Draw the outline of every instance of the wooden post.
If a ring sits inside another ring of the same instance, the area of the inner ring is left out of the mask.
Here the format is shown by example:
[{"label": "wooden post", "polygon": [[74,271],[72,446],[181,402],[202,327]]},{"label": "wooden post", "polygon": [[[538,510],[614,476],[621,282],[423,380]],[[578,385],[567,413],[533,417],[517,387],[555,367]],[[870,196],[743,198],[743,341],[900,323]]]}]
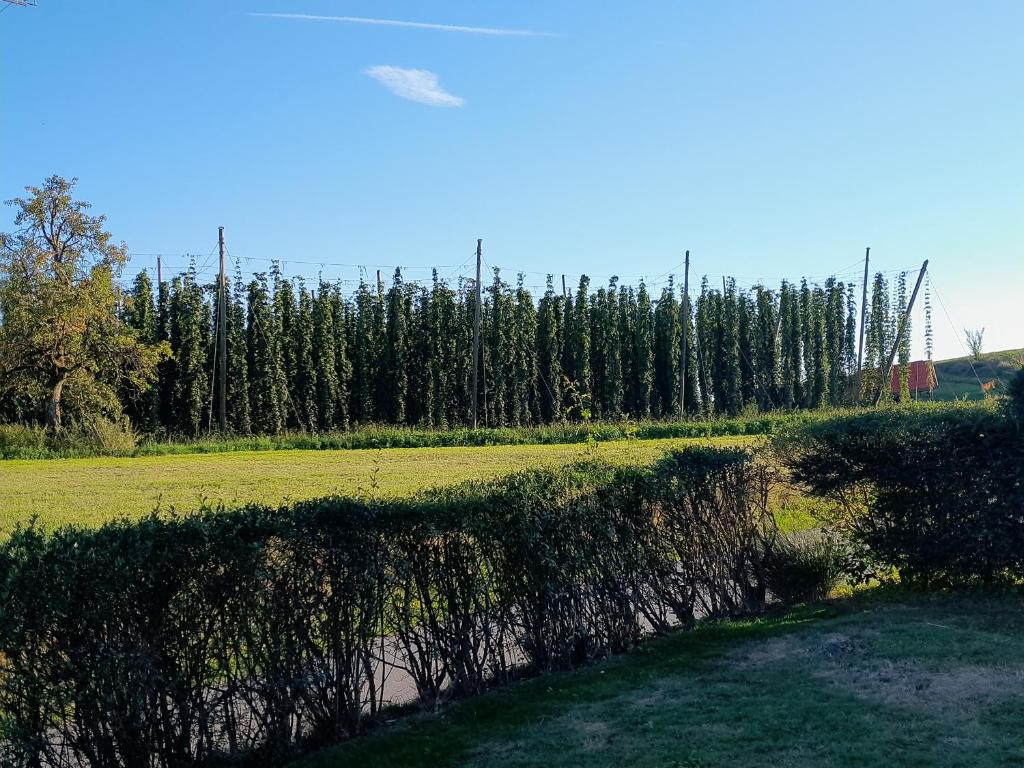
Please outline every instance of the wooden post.
[{"label": "wooden post", "polygon": [[563,274],[562,273],[561,278],[563,294],[563,298],[567,298],[567,292],[565,275]]},{"label": "wooden post", "polygon": [[376,269],[376,274],[377,290],[378,294],[383,294],[383,284],[381,276],[381,272],[380,269]]},{"label": "wooden post", "polygon": [[680,416],[685,417],[686,378],[687,346],[687,329],[689,321],[689,300],[688,287],[689,265],[689,250],[686,250],[684,264],[684,281],[682,311],[682,340],[679,376],[680,386]]},{"label": "wooden post", "polygon": [[219,228],[219,266],[218,299],[219,375],[220,380],[219,397],[219,419],[220,429],[223,434],[227,431],[226,406],[227,378],[227,330],[226,313],[227,303],[226,288],[224,226]]},{"label": "wooden post", "polygon": [[870,247],[866,247],[865,255],[864,272],[862,291],[861,317],[858,348],[857,367],[855,401],[859,401],[862,383],[863,352],[866,328],[867,295],[867,291],[869,272],[869,267]]},{"label": "wooden post", "polygon": [[886,389],[891,389],[891,376],[893,363],[906,328],[906,323],[913,307],[928,266],[928,260],[924,260],[908,305],[900,320],[895,341],[889,355],[887,364],[883,371],[883,378],[874,401],[875,406],[879,403]]},{"label": "wooden post", "polygon": [[482,250],[482,239],[477,239],[476,258],[475,302],[474,313],[473,350],[472,395],[472,428],[477,429],[478,411],[478,386],[479,378],[481,305],[482,299],[481,276]]},{"label": "wooden post", "polygon": [[158,284],[157,286],[159,291],[159,287],[162,283],[162,262],[161,257],[159,254],[157,257],[157,272]]}]

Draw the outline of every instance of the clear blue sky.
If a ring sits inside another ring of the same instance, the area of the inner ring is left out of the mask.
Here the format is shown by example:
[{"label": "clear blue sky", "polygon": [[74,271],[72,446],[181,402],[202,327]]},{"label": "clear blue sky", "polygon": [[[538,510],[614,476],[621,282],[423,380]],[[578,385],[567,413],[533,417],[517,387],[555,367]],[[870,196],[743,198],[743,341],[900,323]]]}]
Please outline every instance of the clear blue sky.
[{"label": "clear blue sky", "polygon": [[[0,194],[6,200],[51,173],[80,177],[80,190],[136,254],[166,253],[171,270],[185,266],[180,254],[197,253],[202,267],[223,224],[230,252],[250,272],[281,258],[286,273],[333,278],[357,279],[359,269],[332,264],[405,265],[409,279],[426,278],[432,263],[455,275],[483,236],[486,261],[539,286],[548,272],[662,281],[691,249],[694,276],[734,274],[740,283],[856,272],[866,244],[878,269],[914,268],[926,257],[955,329],[936,300],[937,357],[962,355],[961,327],[986,327],[987,348],[1024,347],[1024,3],[918,1],[794,2],[393,2],[330,0],[250,0],[151,2],[40,1],[34,8],[10,7],[0,13]],[[263,16],[254,13],[357,17],[552,33],[525,35]],[[137,255],[129,272],[154,265],[154,257]]]}]

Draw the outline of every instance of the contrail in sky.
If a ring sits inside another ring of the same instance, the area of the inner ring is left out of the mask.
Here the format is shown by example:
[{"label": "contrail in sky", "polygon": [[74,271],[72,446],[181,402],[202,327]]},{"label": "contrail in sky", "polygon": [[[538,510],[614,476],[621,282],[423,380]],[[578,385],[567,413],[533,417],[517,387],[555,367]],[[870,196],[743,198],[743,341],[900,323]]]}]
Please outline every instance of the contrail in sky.
[{"label": "contrail in sky", "polygon": [[458,25],[346,16],[332,16],[284,13],[254,13],[246,13],[246,15],[260,17],[293,19],[311,21],[325,21],[369,25],[389,26],[493,36],[518,37],[561,37],[560,33],[519,29],[476,27]]}]

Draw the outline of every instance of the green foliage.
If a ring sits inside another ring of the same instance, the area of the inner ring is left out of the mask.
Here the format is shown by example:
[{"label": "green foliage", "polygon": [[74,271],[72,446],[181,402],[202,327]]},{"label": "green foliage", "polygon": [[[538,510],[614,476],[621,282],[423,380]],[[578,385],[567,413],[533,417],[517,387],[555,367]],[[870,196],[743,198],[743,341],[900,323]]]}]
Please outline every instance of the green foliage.
[{"label": "green foliage", "polygon": [[206,406],[209,402],[212,371],[207,359],[212,356],[210,306],[203,301],[203,291],[196,281],[194,266],[184,277],[175,278],[171,286],[170,302],[171,346],[174,351],[172,374],[174,383],[171,395],[171,406],[174,417],[171,429],[176,433],[192,437],[198,436],[208,422]]},{"label": "green foliage", "polygon": [[280,383],[284,376],[281,361],[281,353],[266,274],[260,272],[249,285],[247,299],[247,358],[251,420],[253,432],[274,434],[284,430],[286,404],[283,400]]},{"label": "green foliage", "polygon": [[654,310],[653,395],[652,412],[661,417],[669,417],[678,411],[678,384],[679,326],[678,307],[675,298],[672,282],[663,290]]},{"label": "green foliage", "polygon": [[826,422],[810,423],[779,442],[798,483],[834,504],[836,523],[877,562],[898,568],[904,579],[955,582],[977,580],[990,581],[1024,576],[1024,530],[1019,513],[1024,506],[1024,435],[997,407],[960,405],[888,409],[843,416]]},{"label": "green foliage", "polygon": [[39,187],[28,187],[29,197],[8,201],[17,209],[14,234],[0,234],[0,402],[13,400],[33,417],[42,412],[48,429],[61,430],[65,405],[69,405],[74,422],[101,415],[117,417],[121,410],[119,394],[143,392],[152,382],[157,364],[167,353],[166,347],[152,342],[152,308],[137,302],[132,309],[139,331],[118,316],[119,289],[114,283],[128,259],[127,247],[115,244],[104,227],[106,218],[88,215],[89,204],[72,198],[77,180],[51,176]]},{"label": "green foliage", "polygon": [[252,427],[246,333],[245,291],[240,274],[237,270],[232,290],[229,296],[226,314],[227,328],[227,416],[230,431],[235,434],[246,435],[252,433]]},{"label": "green foliage", "polygon": [[16,424],[0,424],[0,456],[5,458],[41,456],[48,453],[48,436],[46,430],[36,425]]},{"label": "green foliage", "polygon": [[1019,427],[1024,427],[1024,366],[1013,375],[1008,386],[1007,393],[1007,410],[1011,418],[1017,423]]},{"label": "green foliage", "polygon": [[[829,418],[840,411],[824,411],[779,412],[708,421],[618,421],[614,422],[572,421],[552,425],[520,428],[483,428],[423,429],[382,424],[367,424],[345,431],[312,433],[283,431],[273,435],[203,437],[193,440],[167,440],[141,439],[138,447],[131,451],[71,450],[58,440],[22,446],[0,444],[0,459],[35,459],[109,455],[118,456],[148,456],[239,451],[318,450],[455,447],[546,444],[571,444],[636,439],[702,438],[711,437],[768,435],[805,423]],[[572,387],[563,380],[568,401],[572,400]]]},{"label": "green foliage", "polygon": [[113,523],[96,530],[22,528],[0,546],[0,708],[8,716],[0,724],[6,765],[198,764],[243,755],[262,763],[278,761],[299,744],[334,741],[360,732],[380,714],[391,689],[381,676],[380,643],[394,640],[422,700],[431,704],[509,679],[524,658],[534,670],[572,666],[632,646],[646,622],[660,629],[697,618],[731,616],[760,608],[764,600],[762,553],[775,528],[765,504],[771,475],[746,452],[703,449],[672,454],[650,471],[583,463],[564,470],[524,472],[502,481],[437,490],[408,501],[388,502],[336,497],[275,509],[208,510],[189,517]]},{"label": "green foliage", "polygon": [[[477,417],[488,427],[522,427],[571,421],[678,418],[682,399],[688,416],[738,416],[754,405],[760,412],[848,405],[858,396],[853,390],[855,321],[852,287],[830,277],[822,286],[784,281],[777,293],[760,286],[742,291],[731,278],[715,289],[704,278],[698,299],[677,296],[675,277],[668,275],[655,300],[642,282],[635,290],[614,278],[592,293],[589,278],[582,275],[574,294],[555,292],[550,275],[544,295],[536,302],[521,276],[510,286],[496,269],[482,298]],[[235,435],[330,432],[379,422],[411,427],[458,428],[471,423],[475,286],[461,281],[456,289],[434,275],[431,285],[410,284],[397,269],[391,287],[362,282],[353,296],[343,295],[340,283],[319,282],[315,290],[285,277],[276,261],[268,274],[259,273],[246,287],[237,271],[227,310],[227,431]],[[121,328],[88,336],[94,339],[120,338],[115,345],[135,363],[115,366],[96,345],[82,347],[82,368],[76,367],[61,400],[70,412],[118,418],[123,406],[137,430],[155,437],[195,439],[220,423],[214,343],[216,290],[198,283],[194,268],[155,287],[143,271],[123,298],[113,282],[125,255],[111,246],[100,219],[86,218],[76,202],[65,213],[92,226],[92,243],[114,267],[98,298],[118,311]],[[0,386],[0,421],[42,421],[57,389],[42,375],[25,377],[13,369]],[[877,390],[884,351],[893,333],[888,283],[876,276],[864,397]],[[12,311],[0,329],[0,340],[17,338],[18,319],[44,313]],[[901,279],[898,301],[905,301],[905,280]],[[20,296],[11,277],[8,296]],[[29,247],[22,231],[19,249]],[[686,393],[678,392],[683,371]],[[6,239],[9,255],[16,240]]]}]

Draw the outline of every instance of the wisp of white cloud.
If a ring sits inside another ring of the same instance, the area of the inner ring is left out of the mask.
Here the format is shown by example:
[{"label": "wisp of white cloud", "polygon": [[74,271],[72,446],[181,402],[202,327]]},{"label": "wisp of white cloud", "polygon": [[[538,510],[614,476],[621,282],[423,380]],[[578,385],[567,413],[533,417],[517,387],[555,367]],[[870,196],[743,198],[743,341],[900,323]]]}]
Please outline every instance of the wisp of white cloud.
[{"label": "wisp of white cloud", "polygon": [[559,33],[518,29],[477,27],[458,25],[346,16],[332,16],[286,13],[259,13],[253,12],[245,15],[260,17],[292,19],[312,21],[324,21],[370,25],[390,26],[494,36],[539,37],[560,37]]},{"label": "wisp of white cloud", "polygon": [[365,73],[379,82],[399,97],[432,106],[451,107],[461,107],[465,103],[462,98],[449,93],[440,87],[437,75],[427,70],[409,69],[388,65],[378,65],[366,68]]}]

